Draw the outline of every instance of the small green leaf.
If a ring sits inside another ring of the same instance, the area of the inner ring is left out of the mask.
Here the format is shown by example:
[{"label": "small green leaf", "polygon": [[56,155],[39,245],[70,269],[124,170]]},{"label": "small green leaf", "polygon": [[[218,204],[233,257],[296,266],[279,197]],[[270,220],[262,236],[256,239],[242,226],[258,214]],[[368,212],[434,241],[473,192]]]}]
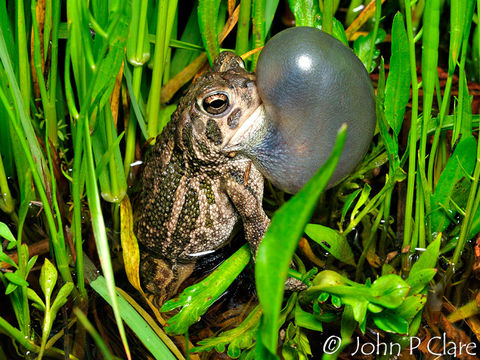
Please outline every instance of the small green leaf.
[{"label": "small green leaf", "polygon": [[343,223],[345,219],[347,213],[354,201],[358,195],[362,190],[363,189],[357,189],[349,195],[345,201],[343,208],[342,207],[341,223]]},{"label": "small green leaf", "polygon": [[45,311],[45,305],[43,301],[33,289],[29,288],[27,288],[27,295],[28,299],[37,304],[40,309],[44,311]]},{"label": "small green leaf", "polygon": [[51,309],[52,317],[56,317],[55,316],[58,311],[67,301],[67,299],[74,287],[74,284],[70,282],[66,282],[59,291],[51,307]]},{"label": "small green leaf", "polygon": [[363,188],[360,196],[350,216],[350,220],[353,221],[359,210],[361,206],[363,206],[368,200],[371,190],[371,189],[370,185],[366,184],[365,184],[364,188]]},{"label": "small green leaf", "polygon": [[38,255],[35,255],[28,260],[26,269],[25,271],[27,275],[28,277],[28,275],[35,264],[38,258]]},{"label": "small green leaf", "polygon": [[337,231],[328,227],[316,224],[308,224],[305,229],[305,233],[313,240],[329,252],[337,259],[345,263],[350,265],[355,266],[355,262],[353,252],[350,247],[345,237],[343,236]]},{"label": "small green leaf", "polygon": [[9,228],[5,223],[1,222],[0,223],[0,237],[2,237],[6,239],[10,242],[12,243],[16,243],[17,240],[15,238]]},{"label": "small green leaf", "polygon": [[8,281],[15,285],[20,286],[29,286],[29,283],[18,274],[17,272],[13,273],[8,272],[4,274]]},{"label": "small green leaf", "polygon": [[1,251],[1,248],[0,250],[0,262],[4,262],[12,266],[13,267],[18,268],[18,266],[8,255]]},{"label": "small green leaf", "polygon": [[17,285],[13,283],[9,283],[6,288],[5,293],[5,295],[8,295],[15,291],[18,287]]},{"label": "small green leaf", "polygon": [[44,264],[41,269],[41,272],[39,282],[42,290],[45,296],[46,302],[49,303],[52,293],[57,281],[58,274],[56,269],[54,265],[46,258]]},{"label": "small green leaf", "polygon": [[323,329],[322,322],[314,315],[310,313],[303,310],[297,302],[295,309],[294,315],[295,319],[295,323],[296,325],[310,330],[319,331],[323,331]]}]

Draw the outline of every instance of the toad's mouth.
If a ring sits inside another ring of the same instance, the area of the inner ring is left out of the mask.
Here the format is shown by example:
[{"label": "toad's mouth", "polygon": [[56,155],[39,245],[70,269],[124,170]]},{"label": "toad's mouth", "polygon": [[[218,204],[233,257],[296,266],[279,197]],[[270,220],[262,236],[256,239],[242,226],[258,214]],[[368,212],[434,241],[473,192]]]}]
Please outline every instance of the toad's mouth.
[{"label": "toad's mouth", "polygon": [[222,151],[227,153],[232,152],[239,151],[247,147],[253,141],[260,136],[261,136],[262,130],[265,126],[265,110],[263,104],[260,104],[252,113],[252,114],[241,123],[235,132],[233,132],[231,136],[225,139]]}]

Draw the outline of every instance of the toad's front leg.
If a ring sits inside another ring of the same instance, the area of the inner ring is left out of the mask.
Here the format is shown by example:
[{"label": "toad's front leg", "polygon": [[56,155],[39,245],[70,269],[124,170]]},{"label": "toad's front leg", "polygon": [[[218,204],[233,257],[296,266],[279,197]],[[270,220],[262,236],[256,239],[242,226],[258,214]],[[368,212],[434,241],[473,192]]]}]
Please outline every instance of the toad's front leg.
[{"label": "toad's front leg", "polygon": [[[258,247],[264,236],[267,229],[270,224],[270,220],[264,211],[262,206],[263,190],[263,178],[259,179],[260,174],[250,162],[243,172],[232,171],[224,176],[224,188],[241,217],[243,223],[246,239],[251,248],[254,260],[255,260]],[[292,278],[288,278],[285,284],[286,290],[295,291],[306,290],[306,285],[297,279]],[[294,268],[293,263],[290,267]]]}]

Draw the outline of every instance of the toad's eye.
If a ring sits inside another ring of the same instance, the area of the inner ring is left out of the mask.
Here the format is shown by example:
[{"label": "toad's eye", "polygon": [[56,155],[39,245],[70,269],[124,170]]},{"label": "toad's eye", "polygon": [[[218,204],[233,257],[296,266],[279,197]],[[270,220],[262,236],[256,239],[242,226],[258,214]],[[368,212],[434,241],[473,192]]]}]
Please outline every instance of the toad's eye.
[{"label": "toad's eye", "polygon": [[204,99],[202,105],[204,109],[207,113],[215,115],[223,113],[227,109],[229,105],[229,99],[227,95],[223,93],[216,93],[208,96]]}]

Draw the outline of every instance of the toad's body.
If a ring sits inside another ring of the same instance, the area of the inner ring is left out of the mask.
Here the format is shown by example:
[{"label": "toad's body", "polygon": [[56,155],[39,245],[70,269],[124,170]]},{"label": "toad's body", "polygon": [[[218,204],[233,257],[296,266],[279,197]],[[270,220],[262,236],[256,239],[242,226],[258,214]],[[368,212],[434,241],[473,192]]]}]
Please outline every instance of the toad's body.
[{"label": "toad's body", "polygon": [[158,138],[146,161],[137,213],[136,234],[143,250],[141,272],[147,290],[159,295],[162,300],[176,292],[180,284],[191,272],[198,257],[221,247],[227,243],[235,225],[242,220],[247,240],[255,251],[270,221],[262,209],[263,177],[247,158],[228,151],[228,147],[247,131],[246,120],[252,121],[261,110],[261,104],[254,82],[254,76],[245,70],[241,59],[232,53],[225,52],[220,54],[211,70],[199,77],[180,101],[179,105],[170,122]]}]

